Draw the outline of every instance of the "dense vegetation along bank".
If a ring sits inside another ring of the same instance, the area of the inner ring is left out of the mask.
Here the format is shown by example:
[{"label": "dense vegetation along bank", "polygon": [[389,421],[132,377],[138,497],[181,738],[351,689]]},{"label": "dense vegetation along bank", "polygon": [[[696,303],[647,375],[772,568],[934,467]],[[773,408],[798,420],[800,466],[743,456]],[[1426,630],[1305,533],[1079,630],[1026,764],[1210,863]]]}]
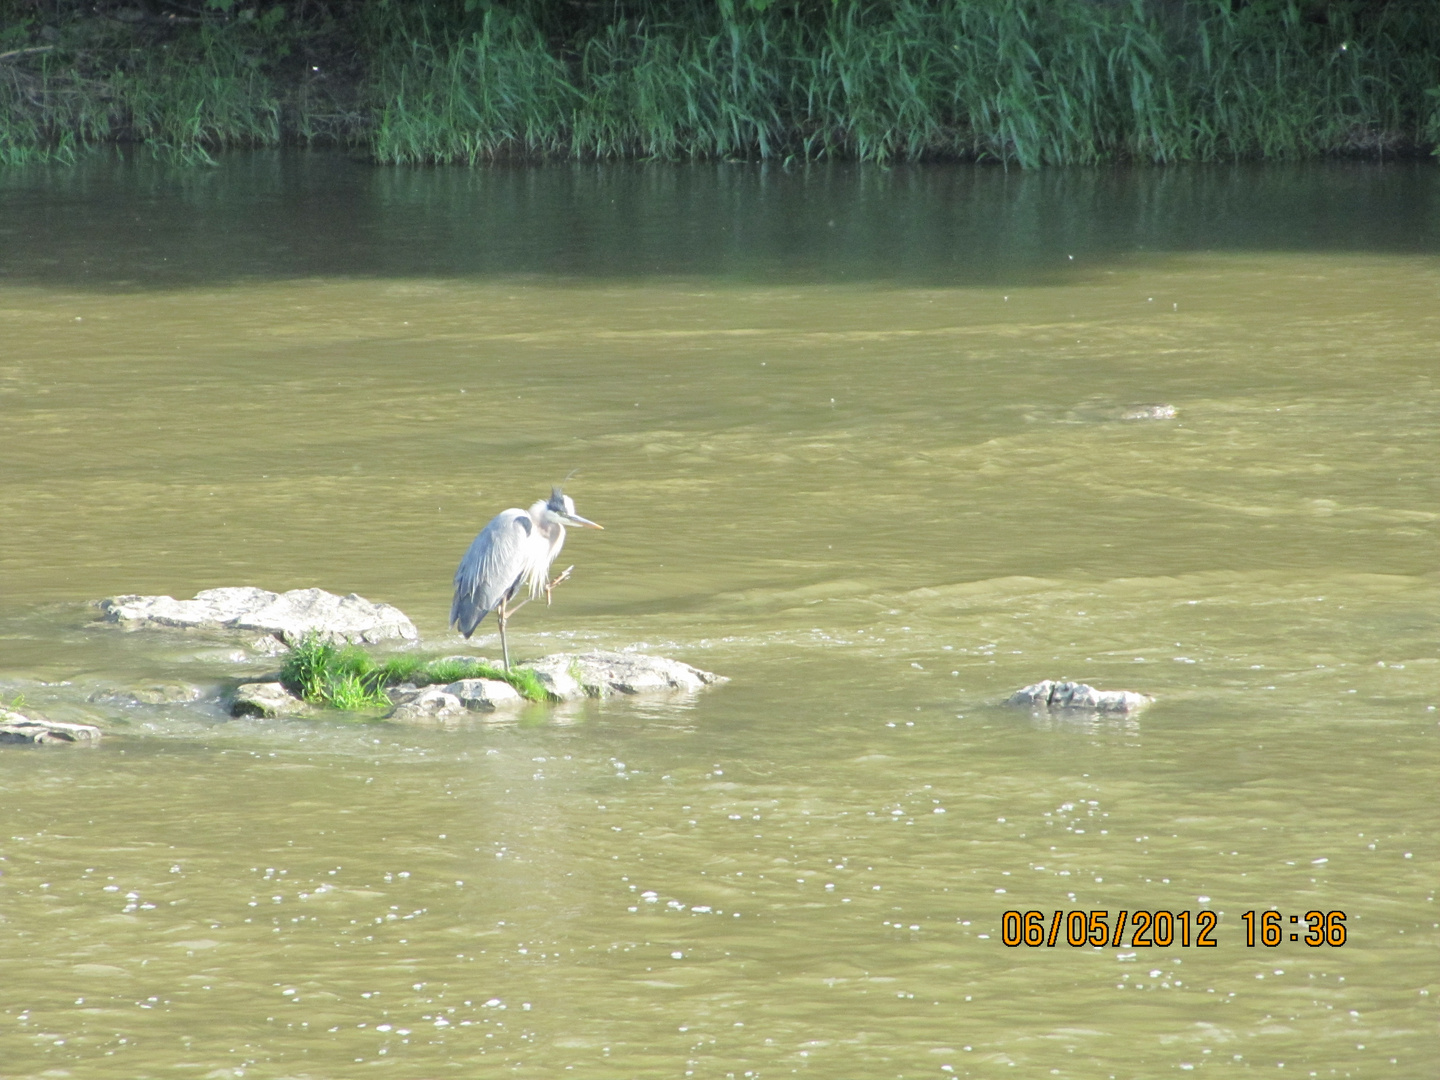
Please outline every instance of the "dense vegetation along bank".
[{"label": "dense vegetation along bank", "polygon": [[287,143],[353,144],[383,163],[478,162],[500,158],[995,160],[1027,166],[1122,160],[1163,162],[1431,152],[1440,141],[1440,3],[1432,0],[580,0],[420,0],[174,1],[0,0],[0,162],[71,161],[86,148],[118,142],[185,163],[206,163],[217,149]]}]

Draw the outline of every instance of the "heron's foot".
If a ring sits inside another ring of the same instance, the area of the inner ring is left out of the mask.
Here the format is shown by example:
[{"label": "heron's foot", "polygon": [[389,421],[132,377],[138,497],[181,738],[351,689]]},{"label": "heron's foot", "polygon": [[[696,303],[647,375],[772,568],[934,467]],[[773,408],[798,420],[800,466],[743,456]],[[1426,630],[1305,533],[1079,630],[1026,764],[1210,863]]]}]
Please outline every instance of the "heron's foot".
[{"label": "heron's foot", "polygon": [[547,583],[545,587],[545,591],[547,606],[551,604],[553,590],[569,579],[574,567],[571,565],[555,578]]}]

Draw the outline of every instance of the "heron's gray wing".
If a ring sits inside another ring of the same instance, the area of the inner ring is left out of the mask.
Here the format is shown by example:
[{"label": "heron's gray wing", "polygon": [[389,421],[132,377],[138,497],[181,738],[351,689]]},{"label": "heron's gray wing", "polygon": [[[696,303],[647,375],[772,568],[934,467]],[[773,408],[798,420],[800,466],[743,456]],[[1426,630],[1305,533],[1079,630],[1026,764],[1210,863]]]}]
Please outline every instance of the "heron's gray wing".
[{"label": "heron's gray wing", "polygon": [[468,638],[486,615],[498,605],[524,574],[527,566],[527,550],[534,525],[527,512],[519,509],[507,509],[493,518],[474,540],[458,567],[454,578],[455,590],[449,620]]}]

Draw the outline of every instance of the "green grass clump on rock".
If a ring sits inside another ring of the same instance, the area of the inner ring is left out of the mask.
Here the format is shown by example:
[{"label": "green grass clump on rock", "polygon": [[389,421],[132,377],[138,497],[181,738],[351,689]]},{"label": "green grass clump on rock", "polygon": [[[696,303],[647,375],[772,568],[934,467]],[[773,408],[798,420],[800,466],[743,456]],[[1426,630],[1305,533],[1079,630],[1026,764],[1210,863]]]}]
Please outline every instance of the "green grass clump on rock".
[{"label": "green grass clump on rock", "polygon": [[411,655],[395,656],[381,662],[357,645],[336,645],[312,635],[296,645],[282,664],[280,682],[306,701],[349,711],[364,711],[393,705],[386,689],[407,682],[417,686],[442,685],[468,678],[486,678],[507,682],[529,701],[551,701],[551,696],[531,669],[516,668],[506,671],[481,661],[458,658],[427,658]]}]

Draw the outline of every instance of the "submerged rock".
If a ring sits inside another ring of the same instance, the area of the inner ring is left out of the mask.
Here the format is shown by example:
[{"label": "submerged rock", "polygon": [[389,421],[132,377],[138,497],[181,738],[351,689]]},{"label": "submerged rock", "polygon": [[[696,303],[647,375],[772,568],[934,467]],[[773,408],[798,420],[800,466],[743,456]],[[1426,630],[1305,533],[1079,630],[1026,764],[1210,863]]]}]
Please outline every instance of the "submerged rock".
[{"label": "submerged rock", "polygon": [[292,693],[279,682],[240,683],[231,697],[230,714],[235,717],[252,716],[270,718],[305,715],[312,711],[312,706]]},{"label": "submerged rock", "polygon": [[1080,710],[1127,713],[1137,710],[1151,703],[1153,699],[1145,695],[1131,691],[1101,691],[1085,683],[1045,680],[1018,690],[1007,699],[1005,705],[1059,710]]},{"label": "submerged rock", "polygon": [[1128,406],[1120,414],[1119,419],[1128,421],[1143,420],[1164,420],[1175,419],[1178,415],[1178,411],[1174,406],[1167,403],[1152,403]]},{"label": "submerged rock", "polygon": [[61,743],[92,743],[99,740],[101,733],[99,728],[91,725],[51,721],[27,716],[15,711],[0,709],[0,743],[21,743],[38,744]]},{"label": "submerged rock", "polygon": [[199,700],[204,695],[200,688],[180,683],[163,683],[121,688],[106,688],[93,692],[87,700],[92,703],[125,707],[149,705],[183,704]]},{"label": "submerged rock", "polygon": [[565,653],[551,655],[529,665],[549,692],[561,700],[574,700],[586,697],[605,697],[615,694],[632,694],[662,692],[693,693],[709,685],[727,682],[727,678],[669,658],[643,654],[601,651],[575,654]]},{"label": "submerged rock", "polygon": [[412,622],[397,607],[373,603],[353,593],[342,597],[315,588],[294,590],[281,594],[253,587],[228,587],[204,590],[190,600],[176,600],[169,596],[123,595],[99,601],[105,619],[129,630],[159,627],[193,629],[259,631],[292,645],[313,633],[334,643],[372,643],[394,639],[415,640],[419,636]]},{"label": "submerged rock", "polygon": [[[1122,404],[1111,399],[1092,398],[1076,404],[1063,412],[1059,418],[1065,422],[1086,424],[1109,423],[1120,421],[1139,422],[1177,420],[1180,412],[1173,404],[1162,402],[1150,402]],[[1056,418],[1053,413],[1040,412],[1027,413],[1027,420],[1040,421]]]}]

